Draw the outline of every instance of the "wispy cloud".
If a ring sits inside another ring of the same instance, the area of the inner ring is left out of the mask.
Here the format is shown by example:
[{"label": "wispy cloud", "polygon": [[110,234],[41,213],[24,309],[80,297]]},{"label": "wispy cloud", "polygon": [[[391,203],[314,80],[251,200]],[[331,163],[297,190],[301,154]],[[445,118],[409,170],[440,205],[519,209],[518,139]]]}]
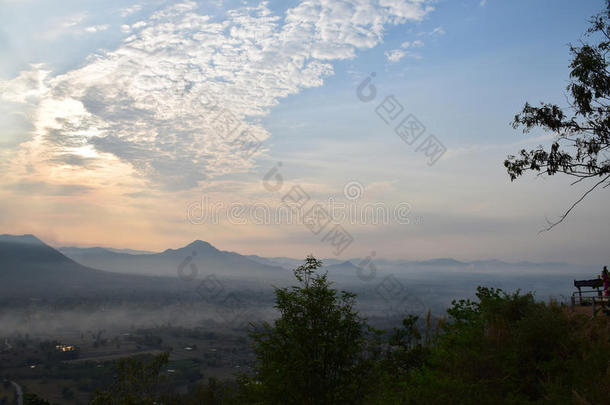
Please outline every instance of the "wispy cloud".
[{"label": "wispy cloud", "polygon": [[401,44],[401,49],[397,49],[386,51],[384,54],[388,62],[393,63],[399,62],[401,60],[406,57],[409,57],[415,59],[422,59],[421,55],[408,50],[408,49],[417,48],[423,47],[424,43],[420,40],[416,40],[412,41],[406,41]]},{"label": "wispy cloud", "polygon": [[62,36],[69,34],[74,34],[82,31],[82,25],[89,16],[86,12],[75,13],[57,20],[51,23],[50,27],[45,27],[41,32],[40,37],[48,41],[54,40]]},{"label": "wispy cloud", "polygon": [[85,32],[90,33],[94,33],[104,31],[108,29],[109,27],[109,25],[105,24],[103,25],[99,25],[89,26],[84,29]]},{"label": "wispy cloud", "polygon": [[423,47],[424,44],[423,41],[419,40],[415,40],[413,41],[406,41],[401,44],[401,47],[406,49],[407,48],[416,48]]},{"label": "wispy cloud", "polygon": [[87,192],[91,191],[91,187],[82,185],[68,184],[55,184],[37,181],[39,182],[24,181],[5,185],[3,188],[14,191],[20,194],[30,195],[34,193],[38,195],[57,196],[73,196],[87,193]]},{"label": "wispy cloud", "polygon": [[439,26],[439,27],[434,28],[432,32],[431,31],[431,35],[444,35],[446,33],[443,27]]},{"label": "wispy cloud", "polygon": [[386,59],[390,62],[394,63],[399,61],[405,57],[406,56],[406,52],[400,49],[397,49],[388,51],[384,52]]},{"label": "wispy cloud", "polygon": [[122,8],[119,11],[121,17],[126,17],[135,13],[139,11],[141,11],[142,7],[141,5],[137,4],[128,7]]}]

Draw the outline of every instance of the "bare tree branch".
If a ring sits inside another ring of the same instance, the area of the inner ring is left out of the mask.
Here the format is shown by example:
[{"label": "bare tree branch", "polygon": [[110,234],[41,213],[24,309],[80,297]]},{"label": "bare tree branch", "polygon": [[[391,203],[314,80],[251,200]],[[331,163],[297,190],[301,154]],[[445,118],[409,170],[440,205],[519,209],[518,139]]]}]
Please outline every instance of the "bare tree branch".
[{"label": "bare tree branch", "polygon": [[[610,179],[610,174],[597,183],[583,194],[577,201],[573,203],[571,207],[561,216],[559,220],[555,222],[551,222],[547,221],[550,225],[550,226],[540,231],[539,230],[539,234],[543,232],[549,231],[557,225],[564,221],[564,220],[576,206],[586,198],[588,194],[589,194],[597,187]],[[603,188],[607,187],[610,183],[603,187]]]}]

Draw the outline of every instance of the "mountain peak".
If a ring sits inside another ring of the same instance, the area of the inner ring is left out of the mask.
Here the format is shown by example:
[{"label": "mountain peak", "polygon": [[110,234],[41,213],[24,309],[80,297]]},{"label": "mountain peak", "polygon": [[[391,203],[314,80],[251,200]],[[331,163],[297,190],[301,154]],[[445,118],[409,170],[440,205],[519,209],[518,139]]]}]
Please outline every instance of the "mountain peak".
[{"label": "mountain peak", "polygon": [[35,236],[31,234],[18,235],[2,234],[0,237],[0,242],[19,243],[25,244],[29,244],[44,245],[44,242],[43,242]]},{"label": "mountain peak", "polygon": [[332,269],[356,269],[359,267],[355,265],[350,261],[349,260],[343,262],[326,266],[327,268]]},{"label": "mountain peak", "polygon": [[185,247],[185,248],[194,249],[210,249],[217,250],[216,248],[209,243],[201,240],[195,240]]}]

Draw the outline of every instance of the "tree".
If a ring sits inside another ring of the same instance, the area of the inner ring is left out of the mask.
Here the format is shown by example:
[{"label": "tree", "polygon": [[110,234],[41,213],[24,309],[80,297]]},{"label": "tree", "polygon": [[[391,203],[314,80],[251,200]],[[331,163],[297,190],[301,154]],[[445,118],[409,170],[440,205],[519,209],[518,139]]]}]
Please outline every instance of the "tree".
[{"label": "tree", "polygon": [[610,48],[610,0],[606,0],[606,9],[591,20],[591,25],[584,36],[598,43],[592,44],[582,42],[580,46],[569,46],[572,55],[570,81],[568,87],[569,107],[567,111],[554,104],[542,103],[539,108],[526,103],[521,113],[515,116],[512,125],[515,129],[522,127],[524,134],[537,126],[554,134],[555,138],[548,151],[541,146],[532,150],[521,150],[519,156],[509,155],[504,164],[512,181],[530,170],[549,177],[558,173],[575,178],[573,184],[584,182],[590,183],[587,191],[569,207],[567,211],[556,221],[548,223],[547,231],[564,220],[576,206],[598,187],[608,187],[610,183],[610,80],[608,68],[608,52]]},{"label": "tree", "polygon": [[[385,401],[391,403],[529,404],[538,403],[608,403],[610,360],[609,322],[607,317],[578,314],[552,300],[548,304],[536,301],[532,293],[522,294],[518,291],[510,294],[499,289],[478,287],[475,300],[455,300],[447,311],[449,318],[441,333],[429,347],[430,354],[422,366],[406,377],[405,381],[393,398],[407,398],[407,401]],[[402,397],[398,395],[402,389]]]},{"label": "tree", "polygon": [[367,355],[372,331],[354,309],[355,295],[344,291],[340,292],[332,288],[326,274],[315,273],[322,263],[309,255],[304,264],[293,271],[299,285],[288,288],[275,288],[276,306],[281,315],[272,325],[264,323],[262,329],[252,331],[250,335],[254,341],[254,349],[258,359],[254,377],[248,381],[252,403],[277,404],[314,404],[319,405],[364,403],[364,392],[371,386]]}]

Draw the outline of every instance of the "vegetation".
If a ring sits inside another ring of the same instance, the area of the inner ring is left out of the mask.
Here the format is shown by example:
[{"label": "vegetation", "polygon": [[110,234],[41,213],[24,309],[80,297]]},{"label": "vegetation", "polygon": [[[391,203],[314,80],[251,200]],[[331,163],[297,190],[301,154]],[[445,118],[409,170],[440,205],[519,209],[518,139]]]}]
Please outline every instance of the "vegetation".
[{"label": "vegetation", "polygon": [[587,195],[600,186],[607,187],[610,183],[610,77],[608,67],[608,52],[610,48],[610,0],[606,0],[606,10],[591,20],[591,26],[586,34],[594,43],[584,43],[580,46],[570,46],[572,55],[570,81],[568,87],[570,108],[565,110],[555,104],[543,103],[539,108],[526,103],[521,113],[516,115],[513,122],[514,128],[522,127],[525,133],[536,127],[555,134],[555,140],[547,151],[541,146],[532,150],[521,150],[519,156],[508,156],[504,164],[512,181],[529,170],[552,176],[558,173],[575,178],[575,183],[590,181],[592,185],[557,221],[549,223],[549,229],[563,221],[569,214]]},{"label": "vegetation", "polygon": [[[309,256],[303,265],[293,271],[298,284],[289,288],[275,288],[276,306],[280,315],[272,324],[252,325],[251,337],[257,360],[252,373],[238,375],[236,380],[223,382],[210,377],[205,384],[190,385],[187,393],[179,395],[169,381],[167,352],[157,356],[124,358],[116,361],[114,382],[105,390],[99,391],[91,403],[99,405],[198,404],[435,404],[439,403],[482,404],[606,403],[610,385],[610,325],[605,315],[593,317],[576,313],[556,302],[537,302],[531,293],[507,293],[499,289],[478,287],[475,300],[454,300],[445,317],[435,318],[428,312],[424,320],[408,314],[401,326],[388,333],[372,329],[355,309],[355,294],[334,289],[325,275],[317,272],[321,262]],[[28,401],[45,401],[29,395]],[[68,390],[64,391],[65,398],[73,394]]]},{"label": "vegetation", "polygon": [[554,302],[547,304],[535,301],[532,294],[507,294],[501,290],[478,287],[477,301],[461,300],[448,309],[449,321],[443,327],[443,332],[422,350],[419,346],[407,351],[406,363],[401,367],[388,368],[386,387],[381,403],[519,403],[607,403],[610,353],[608,323],[605,317],[592,318],[582,315],[574,315],[566,308]]},{"label": "vegetation", "polygon": [[252,389],[250,396],[254,403],[269,404],[354,404],[363,403],[364,395],[370,388],[370,352],[367,347],[371,330],[353,308],[355,295],[344,291],[332,289],[326,275],[314,272],[321,266],[321,262],[310,256],[294,273],[300,285],[276,290],[276,307],[281,315],[273,325],[265,324],[262,330],[251,333],[256,354],[259,361],[249,385]]}]

